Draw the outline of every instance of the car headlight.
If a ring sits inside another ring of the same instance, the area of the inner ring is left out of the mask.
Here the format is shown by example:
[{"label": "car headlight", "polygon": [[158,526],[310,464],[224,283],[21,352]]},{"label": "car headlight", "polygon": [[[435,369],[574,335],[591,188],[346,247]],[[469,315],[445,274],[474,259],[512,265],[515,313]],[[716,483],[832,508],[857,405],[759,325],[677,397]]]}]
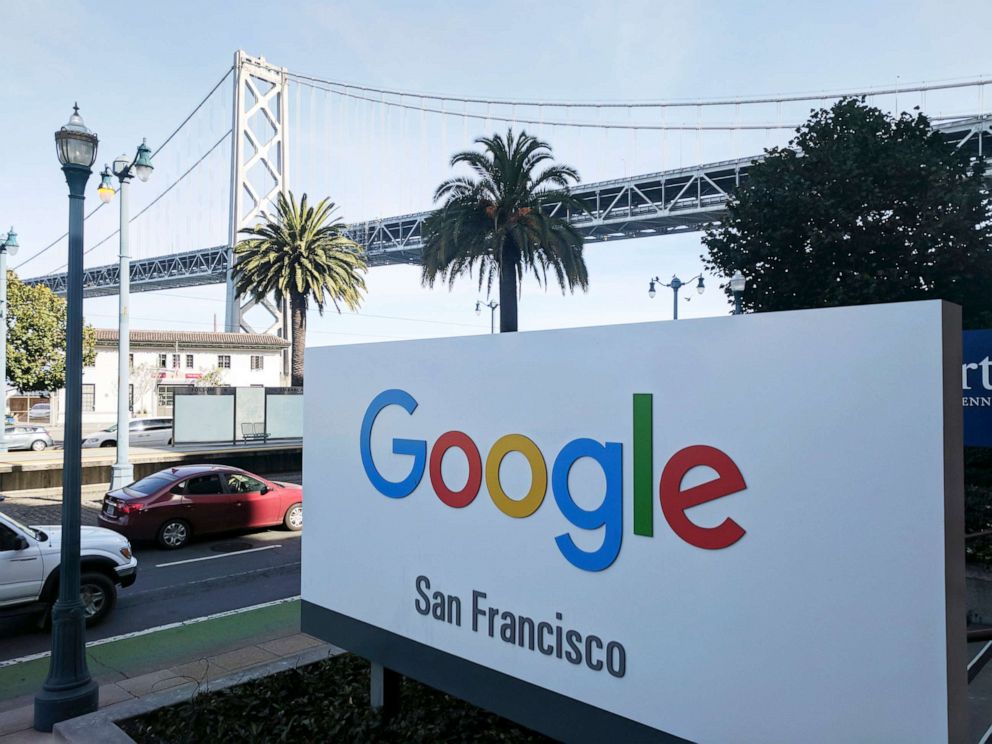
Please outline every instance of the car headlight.
[{"label": "car headlight", "polygon": [[122,547],[119,551],[126,560],[130,560],[132,556],[130,545]]}]

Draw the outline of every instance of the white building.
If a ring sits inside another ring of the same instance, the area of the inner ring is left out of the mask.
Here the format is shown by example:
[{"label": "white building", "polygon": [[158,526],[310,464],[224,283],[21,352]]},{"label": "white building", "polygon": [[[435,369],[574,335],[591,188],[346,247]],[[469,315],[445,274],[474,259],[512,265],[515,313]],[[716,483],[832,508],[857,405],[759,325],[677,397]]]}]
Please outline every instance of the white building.
[{"label": "white building", "polygon": [[[283,351],[291,345],[286,339],[261,334],[143,330],[131,330],[130,335],[130,390],[132,416],[171,416],[175,390],[201,385],[281,387],[285,384],[282,369]],[[96,363],[83,369],[83,424],[108,424],[116,421],[118,368],[118,331],[114,329],[96,329]],[[53,423],[64,424],[64,389],[52,399]]]}]

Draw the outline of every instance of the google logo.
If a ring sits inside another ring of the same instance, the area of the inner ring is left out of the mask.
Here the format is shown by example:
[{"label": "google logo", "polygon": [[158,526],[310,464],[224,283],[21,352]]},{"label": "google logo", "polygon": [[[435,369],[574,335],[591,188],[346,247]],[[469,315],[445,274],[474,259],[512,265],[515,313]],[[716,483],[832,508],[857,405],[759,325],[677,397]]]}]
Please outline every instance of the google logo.
[{"label": "google logo", "polygon": [[[375,396],[365,412],[360,432],[360,447],[363,466],[370,483],[383,495],[396,499],[408,497],[421,483],[425,469],[437,498],[451,508],[463,508],[475,501],[484,479],[492,503],[507,516],[519,519],[530,517],[543,505],[548,489],[548,465],[543,453],[536,443],[521,433],[503,435],[490,446],[484,464],[478,447],[472,438],[462,431],[448,431],[441,435],[429,450],[426,440],[393,438],[392,454],[412,457],[409,473],[399,481],[388,480],[377,469],[371,451],[371,435],[377,415],[388,406],[399,406],[411,416],[419,405],[412,395],[401,389],[388,389]],[[570,524],[581,530],[604,530],[601,546],[589,552],[578,547],[568,532],[555,536],[554,541],[564,558],[579,569],[594,572],[609,568],[620,553],[623,535],[623,444],[578,437],[564,444],[551,465],[551,488],[557,508]],[[671,529],[684,541],[696,547],[711,550],[727,548],[742,538],[746,531],[729,516],[715,527],[704,527],[693,522],[686,513],[689,508],[745,490],[746,484],[736,463],[720,449],[704,445],[692,445],[675,452],[664,465],[657,489],[662,512]],[[633,471],[632,505],[634,535],[652,537],[654,533],[654,503],[652,425],[652,394],[634,394],[632,443]],[[602,469],[606,485],[602,501],[596,509],[587,509],[576,504],[570,493],[569,474],[573,464],[587,457]],[[529,465],[532,483],[523,498],[510,498],[500,483],[500,465],[510,452],[521,453]],[[468,480],[459,490],[452,490],[442,478],[442,461],[451,449],[459,449],[468,462]],[[715,478],[697,486],[682,488],[683,478],[696,467],[706,467],[716,473]]]}]

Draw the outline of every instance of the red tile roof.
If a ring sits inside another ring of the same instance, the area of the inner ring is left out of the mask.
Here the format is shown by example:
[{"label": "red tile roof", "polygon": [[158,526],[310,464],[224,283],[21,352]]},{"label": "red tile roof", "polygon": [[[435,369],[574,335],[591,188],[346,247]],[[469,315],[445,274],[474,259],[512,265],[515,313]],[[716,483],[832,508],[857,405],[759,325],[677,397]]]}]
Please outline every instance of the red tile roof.
[{"label": "red tile roof", "polygon": [[[181,349],[198,348],[251,349],[281,350],[290,346],[289,340],[265,334],[158,330],[131,330],[129,334],[131,346],[137,348],[153,348],[174,349],[177,343]],[[97,346],[101,347],[116,346],[118,341],[118,330],[96,328],[95,332]]]}]

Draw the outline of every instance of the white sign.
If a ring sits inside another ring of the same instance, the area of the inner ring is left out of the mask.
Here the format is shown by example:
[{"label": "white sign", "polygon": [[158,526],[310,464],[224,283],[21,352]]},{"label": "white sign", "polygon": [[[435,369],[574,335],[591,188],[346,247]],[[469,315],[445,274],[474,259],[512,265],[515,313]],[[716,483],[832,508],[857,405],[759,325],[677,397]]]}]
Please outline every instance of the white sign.
[{"label": "white sign", "polygon": [[486,668],[692,742],[937,742],[963,739],[966,686],[961,470],[960,315],[953,305],[923,302],[594,328],[310,349],[306,361],[304,484],[308,494],[302,582],[306,631],[322,633],[306,614],[308,604],[365,624],[384,636]]}]

